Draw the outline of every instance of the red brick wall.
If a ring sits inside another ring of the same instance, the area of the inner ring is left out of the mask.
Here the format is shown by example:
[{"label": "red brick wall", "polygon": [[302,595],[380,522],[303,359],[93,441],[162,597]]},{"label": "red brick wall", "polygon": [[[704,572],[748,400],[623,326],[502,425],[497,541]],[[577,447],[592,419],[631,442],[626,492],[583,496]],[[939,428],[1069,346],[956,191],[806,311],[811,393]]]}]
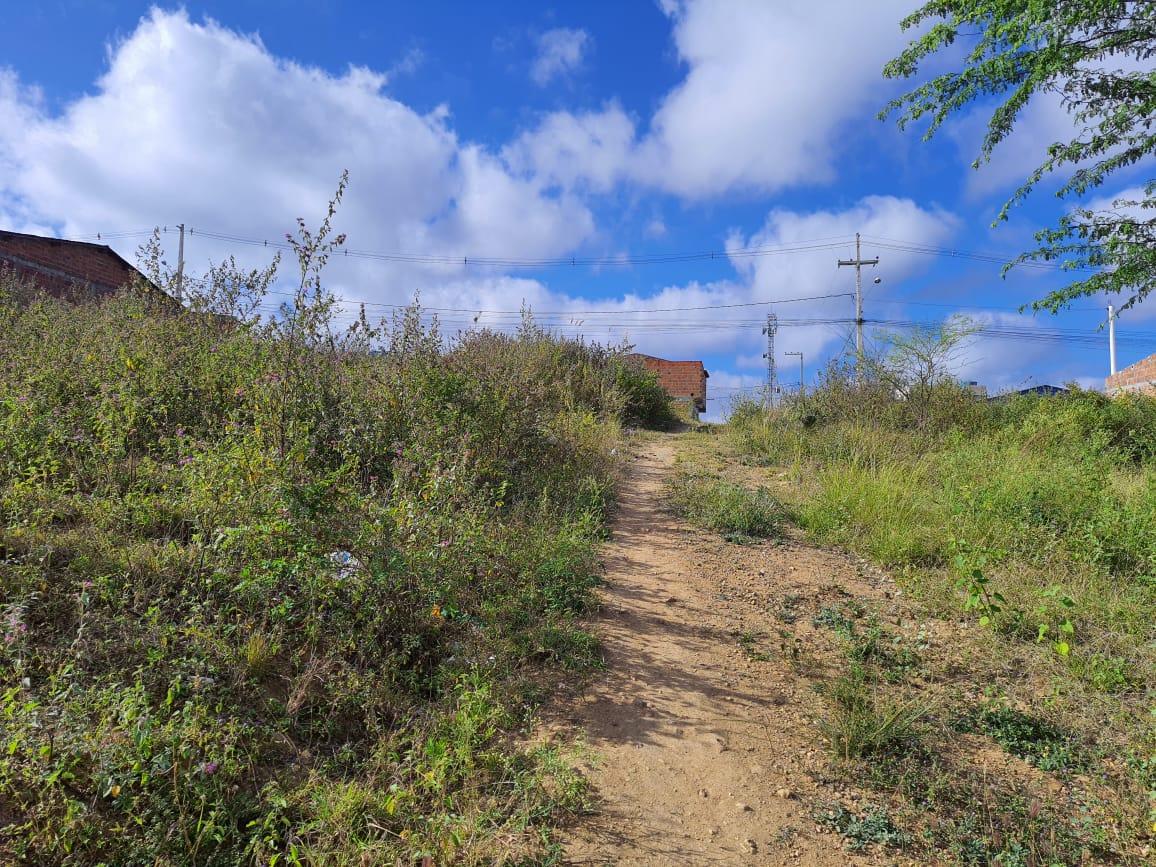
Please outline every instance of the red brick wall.
[{"label": "red brick wall", "polygon": [[705,411],[706,393],[706,381],[708,374],[701,361],[671,361],[641,354],[634,355],[650,370],[658,374],[659,382],[674,398],[691,398],[700,411]]},{"label": "red brick wall", "polygon": [[57,297],[69,297],[78,286],[88,285],[100,295],[116,291],[129,283],[136,271],[109,248],[99,245],[0,231],[0,266],[6,266]]},{"label": "red brick wall", "polygon": [[1119,391],[1133,391],[1148,394],[1156,394],[1156,355],[1152,355],[1108,377],[1105,382],[1106,389],[1109,394]]}]

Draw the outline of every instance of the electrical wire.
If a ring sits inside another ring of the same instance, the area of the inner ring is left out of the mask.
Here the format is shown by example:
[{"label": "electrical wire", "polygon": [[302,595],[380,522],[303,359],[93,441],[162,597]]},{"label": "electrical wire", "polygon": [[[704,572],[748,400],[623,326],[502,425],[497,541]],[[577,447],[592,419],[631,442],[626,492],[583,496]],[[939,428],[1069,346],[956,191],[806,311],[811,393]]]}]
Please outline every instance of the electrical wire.
[{"label": "electrical wire", "polygon": [[[851,241],[847,235],[798,242],[794,244],[652,255],[648,256],[590,257],[555,257],[527,258],[381,252],[345,248],[333,255],[338,256],[378,261],[415,264],[514,268],[593,267],[600,268],[658,264],[682,263],[695,261],[751,258],[844,247]],[[249,238],[190,227],[189,234],[224,242],[284,250],[293,248],[289,241],[270,241],[266,239]]]}]

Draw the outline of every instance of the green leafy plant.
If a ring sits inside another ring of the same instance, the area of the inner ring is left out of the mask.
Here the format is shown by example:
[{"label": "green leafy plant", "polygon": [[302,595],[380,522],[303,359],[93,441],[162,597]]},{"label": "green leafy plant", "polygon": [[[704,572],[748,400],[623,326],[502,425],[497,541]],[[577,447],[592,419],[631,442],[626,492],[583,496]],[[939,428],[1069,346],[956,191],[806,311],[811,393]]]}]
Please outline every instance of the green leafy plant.
[{"label": "green leafy plant", "polygon": [[965,593],[964,610],[978,612],[980,626],[988,626],[995,625],[997,618],[1004,612],[1008,605],[1006,598],[1000,592],[990,588],[990,577],[983,571],[988,561],[987,555],[981,552],[960,552],[953,559],[953,564],[959,577],[957,586]]},{"label": "green leafy plant", "polygon": [[[1051,635],[1055,636],[1051,643],[1054,650],[1060,657],[1068,657],[1071,651],[1071,646],[1070,642],[1075,630],[1070,616],[1066,613],[1056,622],[1050,622],[1043,620],[1038,624],[1037,633],[1037,642],[1042,642]],[[1071,597],[1062,593],[1062,589],[1056,585],[1040,592],[1041,599],[1054,600],[1064,612],[1071,612],[1075,604]],[[1048,608],[1042,605],[1037,610],[1042,619],[1048,615]]]},{"label": "green leafy plant", "polygon": [[851,851],[860,852],[872,845],[899,848],[906,846],[911,840],[911,836],[899,828],[884,809],[870,806],[861,814],[851,811],[839,803],[814,814],[816,821],[838,833],[846,840],[847,846]]},{"label": "green leafy plant", "polygon": [[1003,704],[992,703],[983,706],[974,713],[961,718],[958,725],[965,730],[976,731],[989,736],[1008,752],[1033,764],[1043,770],[1053,771],[1082,766],[1083,762],[1080,749],[1072,737],[1045,721]]},{"label": "green leafy plant", "polygon": [[[321,863],[539,863],[557,857],[556,827],[565,817],[588,808],[581,781],[557,751],[522,747],[521,735],[557,678],[601,664],[600,648],[578,620],[591,604],[629,406],[641,399],[619,382],[625,350],[559,339],[527,319],[515,335],[478,329],[448,340],[416,305],[386,322],[342,321],[322,278],[324,262],[341,248],[336,216],[345,178],[316,232],[301,224],[291,240],[297,269],[285,307],[272,319],[257,314],[281,279],[274,264],[258,273],[222,266],[203,279],[184,275],[194,309],[180,312],[140,286],[91,303],[67,304],[0,275],[0,357],[21,362],[0,365],[0,789],[0,863],[316,864]],[[173,281],[156,245],[152,273],[161,289]]]}]

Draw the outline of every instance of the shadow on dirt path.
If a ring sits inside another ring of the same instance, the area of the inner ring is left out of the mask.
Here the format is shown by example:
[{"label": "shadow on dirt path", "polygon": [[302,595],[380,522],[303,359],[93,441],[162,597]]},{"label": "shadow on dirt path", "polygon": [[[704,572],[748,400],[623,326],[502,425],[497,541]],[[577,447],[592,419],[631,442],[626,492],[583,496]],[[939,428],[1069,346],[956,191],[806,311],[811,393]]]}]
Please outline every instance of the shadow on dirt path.
[{"label": "shadow on dirt path", "polygon": [[607,670],[563,713],[596,755],[588,774],[601,802],[599,814],[573,830],[565,848],[567,864],[844,864],[872,862],[844,851],[837,836],[818,832],[800,797],[811,784],[809,772],[821,764],[812,718],[820,709],[820,699],[780,652],[751,657],[738,641],[743,632],[765,635],[772,619],[758,589],[777,581],[798,588],[831,580],[830,563],[820,552],[788,544],[730,545],[673,517],[663,506],[663,485],[675,462],[676,440],[669,435],[644,444],[623,485],[612,538],[604,553],[606,573],[602,612],[593,627],[603,643]]}]

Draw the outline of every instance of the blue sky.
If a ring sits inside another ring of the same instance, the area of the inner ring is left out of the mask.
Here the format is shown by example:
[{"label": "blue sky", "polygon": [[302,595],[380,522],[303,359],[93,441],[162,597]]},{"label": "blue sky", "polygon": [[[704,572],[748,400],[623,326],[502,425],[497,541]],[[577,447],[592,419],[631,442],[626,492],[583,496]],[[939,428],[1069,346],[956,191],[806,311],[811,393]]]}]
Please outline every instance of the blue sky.
[{"label": "blue sky", "polygon": [[[990,226],[999,204],[1073,122],[1055,100],[1030,105],[1014,135],[979,172],[970,168],[985,118],[980,106],[929,143],[874,116],[901,85],[883,80],[879,69],[906,41],[897,24],[912,2],[680,0],[545,5],[534,3],[191,2],[181,7],[57,0],[6,9],[4,54],[0,56],[0,227],[77,237],[129,233],[107,241],[129,258],[150,226],[190,225],[188,256],[193,269],[229,254],[256,265],[270,254],[260,246],[208,237],[281,239],[298,215],[315,224],[343,168],[350,171],[350,189],[337,221],[352,251],[406,255],[410,262],[355,255],[335,261],[328,280],[343,298],[369,302],[371,314],[420,296],[424,305],[455,310],[441,316],[448,332],[473,321],[506,328],[525,305],[558,330],[673,358],[702,358],[711,371],[712,416],[721,415],[730,396],[763,382],[761,319],[772,310],[783,320],[777,339],[784,385],[797,385],[797,361],[780,353],[803,350],[810,376],[847,346],[849,296],[790,303],[786,299],[851,292],[854,274],[834,263],[853,254],[853,233],[864,235],[863,254],[882,260],[868,275],[865,314],[869,320],[932,321],[966,309],[994,331],[972,339],[957,372],[994,390],[1044,382],[1102,383],[1108,361],[1101,300],[1090,299],[1058,317],[1014,312],[1064,279],[1053,269],[1021,269],[1001,279],[999,263],[928,251],[959,250],[1006,258],[1030,244],[1032,232],[1069,208],[1046,185],[998,229]],[[1120,321],[1120,361],[1125,365],[1156,349],[1142,306]],[[1096,194],[1109,199],[1152,173],[1143,165]],[[462,265],[459,261],[489,257],[509,264]],[[530,266],[525,261],[570,260],[579,264]]]}]

